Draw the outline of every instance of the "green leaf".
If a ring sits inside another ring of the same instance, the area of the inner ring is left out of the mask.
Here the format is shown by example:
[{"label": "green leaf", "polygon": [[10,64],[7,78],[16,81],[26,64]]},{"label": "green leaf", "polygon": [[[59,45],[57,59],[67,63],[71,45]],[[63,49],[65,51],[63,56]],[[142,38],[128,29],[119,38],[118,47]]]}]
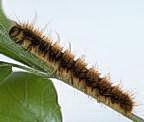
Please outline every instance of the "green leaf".
[{"label": "green leaf", "polygon": [[[47,79],[44,79],[41,77],[27,73],[17,72],[19,73],[13,73],[11,74],[7,77],[3,75],[3,79],[0,85],[0,121],[5,122],[9,122],[7,121],[14,122],[61,122],[62,118],[60,108],[57,101],[57,95],[53,85],[51,81]],[[2,8],[2,0],[0,0],[0,53],[1,53],[14,59],[33,68],[37,69],[44,72],[48,73],[48,74],[52,72],[47,64],[46,64],[34,55],[29,52],[25,50],[20,46],[16,44],[13,40],[10,39],[8,33],[11,26],[13,26],[14,22],[14,21],[8,19],[5,15]],[[1,72],[4,73],[4,71]]]},{"label": "green leaf", "polygon": [[61,114],[60,107],[58,104],[58,101],[56,91],[51,81],[51,80],[40,77],[29,73],[23,72],[16,72],[9,75],[0,86],[0,122],[62,122],[62,118]]},{"label": "green leaf", "polygon": [[11,75],[12,70],[12,66],[2,63],[0,63],[0,81],[4,80],[10,73]]},{"label": "green leaf", "polygon": [[2,6],[2,0],[0,0],[0,24],[4,25],[7,29],[8,28],[11,26],[12,22],[10,19],[8,19],[4,13]]}]

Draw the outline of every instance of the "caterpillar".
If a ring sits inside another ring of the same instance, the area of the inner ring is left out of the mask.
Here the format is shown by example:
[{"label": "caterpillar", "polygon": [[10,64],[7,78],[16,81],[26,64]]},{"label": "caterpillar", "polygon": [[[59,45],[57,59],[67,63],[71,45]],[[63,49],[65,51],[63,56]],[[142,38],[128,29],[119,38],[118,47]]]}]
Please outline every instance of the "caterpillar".
[{"label": "caterpillar", "polygon": [[130,115],[133,109],[134,103],[132,96],[128,94],[130,93],[124,91],[118,86],[114,86],[110,81],[110,80],[105,77],[101,77],[101,76],[97,69],[93,67],[89,68],[87,67],[87,63],[81,58],[76,59],[74,54],[69,50],[68,49],[64,50],[63,47],[61,47],[59,43],[53,41],[47,37],[43,35],[43,33],[39,31],[31,24],[20,24],[16,23],[10,28],[9,33],[9,35],[11,39],[15,41],[18,45],[22,46],[25,50],[27,50],[33,54],[35,55],[46,63],[51,66],[55,69],[55,74],[59,76],[63,79],[67,80],[68,83],[84,92],[89,95],[93,97],[97,98],[98,101],[103,102],[108,105],[112,107],[116,110],[121,111],[123,114]]}]

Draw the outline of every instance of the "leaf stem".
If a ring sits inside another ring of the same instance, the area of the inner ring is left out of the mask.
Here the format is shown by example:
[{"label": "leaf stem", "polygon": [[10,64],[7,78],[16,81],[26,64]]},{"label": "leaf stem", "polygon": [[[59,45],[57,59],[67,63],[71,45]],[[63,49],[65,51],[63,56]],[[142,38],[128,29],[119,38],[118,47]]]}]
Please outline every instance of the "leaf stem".
[{"label": "leaf stem", "polygon": [[29,72],[37,75],[45,78],[49,78],[56,77],[51,73],[45,73],[35,69],[29,67],[16,64],[12,63],[4,62],[5,61],[0,61],[0,67],[3,66],[10,66],[18,68]]}]

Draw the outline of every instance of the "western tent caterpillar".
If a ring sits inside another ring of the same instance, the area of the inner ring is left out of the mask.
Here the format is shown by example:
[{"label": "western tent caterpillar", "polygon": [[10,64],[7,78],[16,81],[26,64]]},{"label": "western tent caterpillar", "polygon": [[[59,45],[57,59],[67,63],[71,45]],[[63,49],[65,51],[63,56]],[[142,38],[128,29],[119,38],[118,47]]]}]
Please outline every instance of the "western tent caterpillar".
[{"label": "western tent caterpillar", "polygon": [[9,34],[10,38],[14,40],[16,43],[20,45],[25,49],[29,51],[33,54],[35,55],[49,65],[52,66],[55,71],[56,75],[60,76],[62,80],[63,79],[64,79],[69,82],[67,83],[81,90],[91,96],[95,97],[98,101],[103,102],[108,105],[112,107],[116,110],[121,111],[121,113],[128,115],[131,114],[132,110],[133,110],[134,102],[130,95],[126,92],[122,91],[118,86],[113,86],[111,82],[106,78],[105,77],[101,77],[99,72],[94,68],[87,68],[87,65],[81,58],[75,59],[75,57],[71,52],[70,50],[63,50],[63,48],[57,43],[53,43],[48,37],[42,36],[44,35],[32,26],[34,25],[28,24],[19,24],[17,23],[10,29]]}]

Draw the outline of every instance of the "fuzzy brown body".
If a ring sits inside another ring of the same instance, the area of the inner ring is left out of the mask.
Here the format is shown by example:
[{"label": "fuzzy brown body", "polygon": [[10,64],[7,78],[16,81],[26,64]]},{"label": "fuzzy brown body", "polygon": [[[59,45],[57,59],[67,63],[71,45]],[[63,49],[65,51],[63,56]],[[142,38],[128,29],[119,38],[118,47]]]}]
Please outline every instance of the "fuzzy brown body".
[{"label": "fuzzy brown body", "polygon": [[100,73],[94,68],[87,68],[86,64],[81,58],[75,59],[74,55],[68,50],[63,51],[63,50],[62,46],[61,48],[58,43],[52,43],[51,39],[46,38],[32,26],[27,24],[28,25],[21,25],[17,24],[11,28],[9,32],[9,36],[18,44],[35,55],[40,58],[47,63],[47,64],[52,66],[55,70],[57,75],[58,75],[63,78],[67,77],[67,79],[71,85],[83,90],[83,91],[92,96],[97,98],[99,101],[103,101],[104,102],[108,105],[113,106],[117,109],[121,109],[118,111],[122,111],[124,114],[128,114],[132,112],[133,107],[134,103],[131,97],[128,93],[124,92],[117,86],[113,86],[111,82],[106,78],[104,77],[105,78],[100,77]]}]

